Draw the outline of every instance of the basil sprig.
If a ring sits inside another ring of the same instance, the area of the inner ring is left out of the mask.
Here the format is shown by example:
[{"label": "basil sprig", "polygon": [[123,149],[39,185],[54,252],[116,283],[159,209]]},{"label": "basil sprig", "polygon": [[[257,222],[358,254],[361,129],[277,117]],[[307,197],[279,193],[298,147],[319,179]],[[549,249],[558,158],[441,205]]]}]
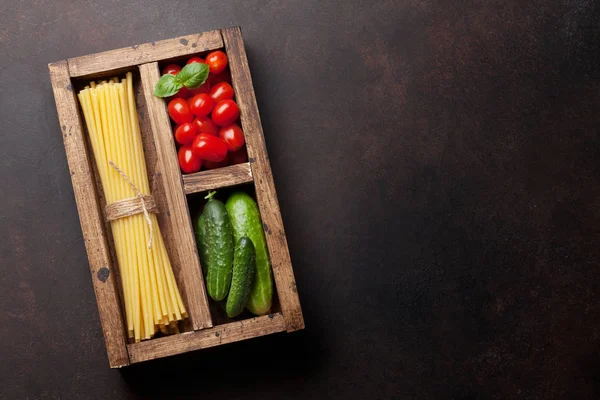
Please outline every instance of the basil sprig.
[{"label": "basil sprig", "polygon": [[169,97],[174,95],[184,86],[189,89],[195,89],[204,84],[209,74],[209,65],[202,63],[192,63],[187,65],[176,75],[166,74],[161,77],[155,86],[153,94],[158,97]]}]

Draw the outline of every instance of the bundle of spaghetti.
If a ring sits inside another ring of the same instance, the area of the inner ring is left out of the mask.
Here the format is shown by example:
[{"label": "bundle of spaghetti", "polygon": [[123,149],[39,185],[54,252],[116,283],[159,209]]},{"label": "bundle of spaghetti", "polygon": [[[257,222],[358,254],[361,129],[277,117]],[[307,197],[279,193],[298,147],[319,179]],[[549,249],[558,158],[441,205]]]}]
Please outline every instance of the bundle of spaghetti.
[{"label": "bundle of spaghetti", "polygon": [[92,82],[78,93],[93,151],[95,161],[105,195],[107,206],[118,205],[139,201],[143,210],[130,212],[128,216],[117,217],[110,222],[120,272],[127,324],[128,336],[136,341],[152,338],[160,330],[164,333],[177,332],[177,322],[187,316],[155,214],[147,211],[146,204],[151,197],[132,83],[132,73],[127,73],[126,77],[120,81],[116,78],[98,83]]}]

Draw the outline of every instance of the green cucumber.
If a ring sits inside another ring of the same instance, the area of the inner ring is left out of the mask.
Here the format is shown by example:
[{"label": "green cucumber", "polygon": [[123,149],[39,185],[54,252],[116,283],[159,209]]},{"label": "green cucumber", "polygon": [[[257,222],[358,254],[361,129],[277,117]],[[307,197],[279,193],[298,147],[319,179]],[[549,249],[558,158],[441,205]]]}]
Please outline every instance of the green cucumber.
[{"label": "green cucumber", "polygon": [[228,199],[226,203],[226,208],[230,218],[233,229],[234,238],[237,243],[243,236],[247,236],[252,242],[255,248],[256,254],[256,273],[247,307],[254,315],[263,315],[268,313],[271,307],[273,287],[271,266],[262,224],[258,207],[255,201],[247,194],[243,192],[234,192]]},{"label": "green cucumber", "polygon": [[234,251],[233,275],[226,305],[226,312],[228,317],[232,318],[240,314],[249,301],[251,288],[255,273],[256,267],[256,262],[255,249],[253,243],[248,237],[244,236],[238,241]]},{"label": "green cucumber", "polygon": [[206,234],[204,216],[202,212],[198,217],[196,221],[195,228],[195,236],[200,259],[200,261],[204,276],[206,277],[207,272],[208,268],[208,247],[206,241]]},{"label": "green cucumber", "polygon": [[227,296],[231,282],[233,266],[234,244],[233,239],[232,228],[226,207],[221,201],[211,198],[216,192],[212,192],[206,197],[208,201],[204,208],[200,221],[203,221],[203,229],[198,230],[204,237],[200,241],[201,245],[206,247],[204,251],[206,274],[207,291],[210,297],[216,301],[222,300]]}]

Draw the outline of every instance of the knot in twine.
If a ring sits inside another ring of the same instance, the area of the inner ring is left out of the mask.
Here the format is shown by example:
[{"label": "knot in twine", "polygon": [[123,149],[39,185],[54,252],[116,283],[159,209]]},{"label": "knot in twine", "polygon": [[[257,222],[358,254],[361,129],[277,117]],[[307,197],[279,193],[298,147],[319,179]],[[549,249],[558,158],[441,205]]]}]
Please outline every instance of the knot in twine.
[{"label": "knot in twine", "polygon": [[142,194],[129,178],[116,164],[109,160],[109,165],[119,173],[132,189],[136,193],[135,197],[120,200],[106,205],[105,210],[105,214],[106,218],[109,222],[115,220],[138,214],[143,213],[149,228],[149,235],[148,248],[151,248],[153,239],[153,225],[149,215],[149,213],[158,213],[157,205],[154,199],[151,195],[146,195]]}]

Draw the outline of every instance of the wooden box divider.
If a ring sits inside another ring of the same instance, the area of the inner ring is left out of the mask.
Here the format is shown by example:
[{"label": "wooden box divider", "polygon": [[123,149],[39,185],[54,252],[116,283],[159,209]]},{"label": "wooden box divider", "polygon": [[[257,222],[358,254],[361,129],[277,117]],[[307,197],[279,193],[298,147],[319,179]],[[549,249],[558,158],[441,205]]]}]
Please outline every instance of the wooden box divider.
[{"label": "wooden box divider", "polygon": [[167,210],[166,228],[163,234],[167,241],[174,245],[170,246],[172,263],[179,265],[174,270],[178,285],[184,299],[192,325],[194,330],[212,326],[211,318],[191,220],[183,187],[182,176],[177,158],[177,152],[167,111],[164,100],[157,97],[152,94],[154,87],[160,76],[160,71],[156,62],[139,65],[141,83],[148,115],[150,120],[158,162],[161,169],[156,175],[162,180],[165,205],[162,210]]},{"label": "wooden box divider", "polygon": [[[114,368],[153,359],[283,331],[303,330],[304,323],[277,198],[240,28],[236,27],[155,42],[84,56],[48,64],[91,272],[110,365]],[[182,326],[182,333],[129,344],[126,334],[118,271],[109,224],[104,221],[105,200],[91,154],[75,92],[82,82],[118,75],[128,71],[134,72],[134,86],[144,149],[151,190],[159,209],[158,219],[177,282],[190,317]],[[253,184],[269,251],[277,295],[272,314],[229,322],[221,317],[214,322],[207,296],[186,195],[248,183]],[[165,101],[152,95],[153,89],[160,76],[159,62],[176,62],[193,55],[216,49],[223,49],[227,52],[236,99],[241,111],[241,124],[245,134],[249,162],[183,176],[178,165],[177,152]]]},{"label": "wooden box divider", "polygon": [[253,181],[252,173],[250,163],[243,163],[226,167],[189,174],[183,176],[184,188],[186,194],[202,192],[215,189],[228,187]]}]

